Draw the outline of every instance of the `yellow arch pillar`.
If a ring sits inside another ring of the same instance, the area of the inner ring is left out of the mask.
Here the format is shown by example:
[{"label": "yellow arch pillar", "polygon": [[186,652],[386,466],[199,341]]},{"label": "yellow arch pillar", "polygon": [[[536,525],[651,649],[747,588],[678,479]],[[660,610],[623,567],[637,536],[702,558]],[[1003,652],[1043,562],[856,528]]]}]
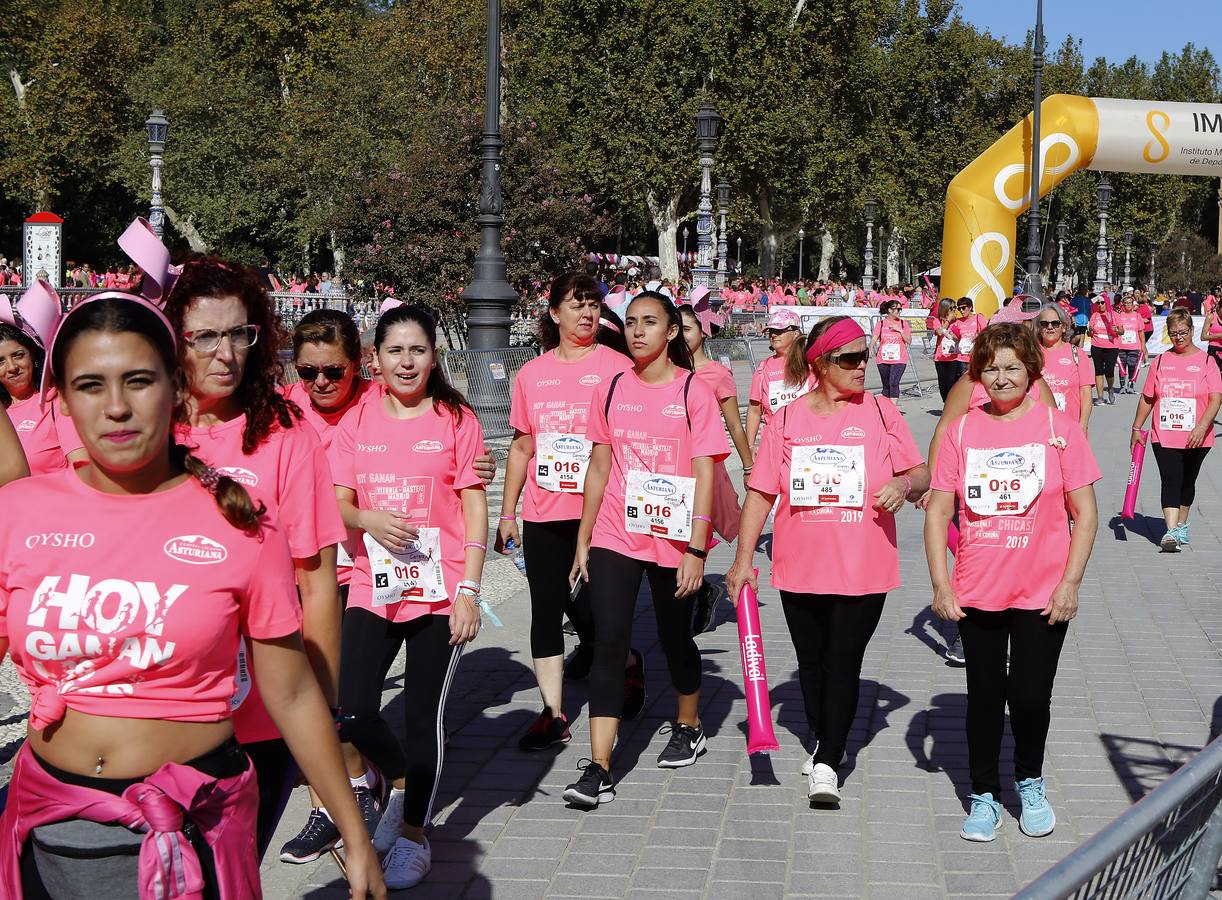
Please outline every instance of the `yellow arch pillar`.
[{"label": "yellow arch pillar", "polygon": [[[1107,99],[1058,94],[1046,98],[1041,105],[1041,198],[1077,169],[1214,176],[1222,175],[1222,105]],[[940,294],[945,297],[971,296],[979,311],[989,315],[1011,294],[1016,246],[1016,219],[1029,208],[1032,119],[1029,115],[960,172],[947,187]]]}]

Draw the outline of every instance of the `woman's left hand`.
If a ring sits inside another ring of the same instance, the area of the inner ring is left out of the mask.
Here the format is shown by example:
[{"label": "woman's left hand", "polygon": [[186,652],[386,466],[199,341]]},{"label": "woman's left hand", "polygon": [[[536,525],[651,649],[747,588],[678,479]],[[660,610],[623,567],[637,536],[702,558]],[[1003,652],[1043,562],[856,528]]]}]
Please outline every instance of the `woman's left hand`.
[{"label": "woman's left hand", "polygon": [[454,646],[467,643],[475,639],[479,632],[481,625],[480,613],[476,597],[465,591],[460,591],[452,605],[449,621],[451,633],[450,645]]},{"label": "woman's left hand", "polygon": [[896,477],[885,483],[874,495],[876,499],[872,506],[873,509],[893,513],[898,512],[903,506],[905,499],[907,482],[903,479]]},{"label": "woman's left hand", "polygon": [[678,567],[677,574],[677,587],[675,597],[680,598],[687,597],[698,590],[703,580],[704,570],[704,562],[691,554],[685,553]]},{"label": "woman's left hand", "polygon": [[495,477],[497,467],[495,458],[487,452],[473,460],[472,467],[476,474],[483,480],[485,484],[491,484]]},{"label": "woman's left hand", "polygon": [[1049,616],[1049,625],[1055,625],[1062,622],[1068,622],[1076,616],[1078,607],[1078,586],[1062,581],[1057,585],[1041,615]]},{"label": "woman's left hand", "polygon": [[1203,423],[1197,425],[1190,433],[1187,442],[1187,449],[1193,449],[1201,447],[1207,435],[1206,425]]}]

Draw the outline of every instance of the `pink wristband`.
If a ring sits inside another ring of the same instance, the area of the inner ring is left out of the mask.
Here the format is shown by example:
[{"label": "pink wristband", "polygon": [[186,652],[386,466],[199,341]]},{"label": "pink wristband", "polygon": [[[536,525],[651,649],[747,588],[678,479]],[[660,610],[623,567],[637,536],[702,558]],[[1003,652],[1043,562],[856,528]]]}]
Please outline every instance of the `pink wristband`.
[{"label": "pink wristband", "polygon": [[499,517],[501,521],[516,521],[516,515],[503,516],[504,515]]},{"label": "pink wristband", "polygon": [[475,547],[486,551],[486,544],[475,541],[469,541],[464,544],[464,549]]},{"label": "pink wristband", "polygon": [[698,520],[706,522],[711,524],[711,520],[709,516],[705,515],[692,515],[693,520]]}]

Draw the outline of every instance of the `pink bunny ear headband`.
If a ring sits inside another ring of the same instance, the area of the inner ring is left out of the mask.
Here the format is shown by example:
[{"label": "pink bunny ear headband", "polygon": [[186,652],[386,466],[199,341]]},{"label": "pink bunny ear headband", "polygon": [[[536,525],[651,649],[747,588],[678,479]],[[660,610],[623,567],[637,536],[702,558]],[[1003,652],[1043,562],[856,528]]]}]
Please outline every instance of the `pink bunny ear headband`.
[{"label": "pink bunny ear headband", "polygon": [[695,313],[697,319],[700,323],[703,334],[707,337],[711,335],[715,327],[721,327],[724,323],[724,317],[713,312],[709,298],[710,290],[705,286],[701,285],[694,289],[689,296],[688,301]]}]

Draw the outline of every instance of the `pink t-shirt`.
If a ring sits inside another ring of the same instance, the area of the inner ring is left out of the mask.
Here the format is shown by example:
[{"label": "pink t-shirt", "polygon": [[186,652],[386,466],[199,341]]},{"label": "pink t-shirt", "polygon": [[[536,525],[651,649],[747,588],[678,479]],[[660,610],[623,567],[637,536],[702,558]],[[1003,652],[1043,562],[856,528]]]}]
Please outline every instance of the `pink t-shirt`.
[{"label": "pink t-shirt", "polygon": [[814,386],[813,376],[807,380],[807,384],[799,388],[787,383],[785,372],[786,358],[773,355],[761,362],[754,372],[749,391],[749,400],[760,404],[762,412],[762,421],[765,426],[773,414],[796,398],[809,392]]},{"label": "pink t-shirt", "polygon": [[586,437],[598,444],[609,444],[612,449],[612,467],[592,536],[592,546],[608,549],[633,559],[654,562],[663,567],[677,568],[688,543],[627,531],[625,501],[628,469],[658,474],[692,477],[691,459],[708,456],[717,461],[727,457],[729,450],[718,406],[711,390],[703,381],[692,376],[684,408],[684,390],[690,374],[681,368],[669,384],[653,385],[644,383],[631,370],[617,379],[608,417],[605,410],[610,381],[595,390]]},{"label": "pink t-shirt", "polygon": [[720,404],[724,399],[737,398],[737,388],[733,374],[729,368],[716,361],[711,361],[695,371],[696,378],[705,382],[713,392],[716,400]]},{"label": "pink t-shirt", "polygon": [[[955,338],[950,334],[937,336],[935,345],[934,360],[943,362],[958,361],[959,357],[958,352],[953,352],[956,344]],[[930,317],[929,330],[936,332],[938,328],[943,328],[939,319]],[[945,328],[949,332],[949,323]]]},{"label": "pink t-shirt", "polygon": [[52,389],[41,409],[38,391],[25,400],[13,402],[8,408],[7,412],[16,432],[32,475],[45,474],[66,467],[66,454],[82,448],[83,444],[76,431],[70,417],[61,412],[59,395]]},{"label": "pink t-shirt", "polygon": [[[1062,577],[1069,550],[1070,534],[1064,495],[1098,480],[1101,476],[1088,442],[1076,421],[1037,402],[1017,420],[998,421],[975,408],[950,424],[939,452],[932,480],[932,489],[957,494],[960,502],[960,537],[952,581],[961,605],[992,611],[1014,608],[1042,610]],[[1024,448],[1034,444],[1044,447],[1043,488],[1022,514],[978,515],[969,505],[967,491],[981,488],[966,486],[966,479],[976,477],[967,467],[967,449],[997,452],[984,462],[985,466],[1007,453],[1006,464],[1025,453]],[[1051,445],[1054,434],[1065,442],[1064,450]]]},{"label": "pink t-shirt", "polygon": [[106,495],[84,484],[75,470],[66,470],[16,481],[0,488],[0,505],[22,515],[0,517],[0,634],[8,639],[15,664],[33,697],[31,718],[39,729],[62,718],[65,707],[93,715],[200,722],[227,720],[234,691],[239,634],[258,639],[279,639],[300,629],[301,613],[293,592],[293,568],[285,541],[270,518],[259,536],[250,536],[230,525],[219,512],[214,498],[192,477],[172,489],[145,495]]},{"label": "pink t-shirt", "polygon": [[[922,464],[924,460],[902,415],[890,400],[865,393],[856,396],[834,416],[816,416],[805,399],[791,404],[780,413],[762,439],[748,486],[765,494],[780,496],[775,518],[772,577],[774,588],[802,593],[860,595],[888,592],[901,584],[894,514],[872,509],[875,491],[897,474]],[[792,449],[797,446],[863,447],[866,473],[862,508],[790,506]]]},{"label": "pink t-shirt", "polygon": [[429,614],[448,615],[464,571],[466,531],[460,492],[468,488],[484,489],[484,483],[473,467],[474,459],[484,453],[483,433],[474,413],[467,409],[460,420],[440,405],[412,419],[395,419],[386,410],[384,400],[359,404],[342,420],[328,453],[336,485],[356,491],[358,508],[398,512],[408,518],[413,526],[439,528],[442,571],[448,598],[439,604],[403,600],[379,606],[373,605],[373,585],[369,556],[364,541],[357,542],[348,606],[369,610],[393,622],[406,622]]},{"label": "pink t-shirt", "polygon": [[1114,316],[1115,324],[1123,326],[1124,332],[1118,335],[1115,342],[1115,346],[1122,350],[1139,350],[1144,341],[1144,321],[1140,313],[1135,310],[1131,312],[1117,312]]},{"label": "pink t-shirt", "polygon": [[901,319],[897,325],[885,319],[879,321],[873,330],[872,340],[881,340],[876,361],[881,364],[901,364],[906,365],[909,361],[908,343],[911,339],[911,329],[909,323]]},{"label": "pink t-shirt", "polygon": [[[1081,407],[1081,388],[1093,386],[1095,382],[1092,363],[1087,353],[1062,341],[1056,349],[1042,348],[1044,356],[1044,365],[1042,376],[1049,387],[1058,408],[1075,421],[1080,421]],[[1038,400],[1038,393],[1032,398]]]},{"label": "pink t-shirt", "polygon": [[956,321],[952,323],[949,330],[955,335],[959,345],[958,360],[964,362],[970,362],[971,352],[970,346],[974,343],[975,337],[987,324],[984,316],[979,313],[973,313],[967,317]]},{"label": "pink t-shirt", "polygon": [[1109,335],[1107,317],[1103,313],[1093,312],[1089,318],[1088,327],[1088,332],[1092,347],[1097,347],[1101,349],[1113,349],[1118,347],[1118,343]]},{"label": "pink t-shirt", "polygon": [[[565,434],[585,438],[591,402],[595,390],[620,372],[632,369],[632,359],[608,347],[600,345],[576,363],[561,361],[553,350],[526,363],[514,378],[509,423],[516,431],[531,435],[537,445],[541,434]],[[525,520],[534,522],[579,520],[582,512],[582,494],[548,490],[538,486],[536,455],[531,456],[522,503],[522,515]]]},{"label": "pink t-shirt", "polygon": [[[1212,393],[1222,393],[1222,376],[1215,361],[1199,348],[1187,354],[1179,354],[1172,351],[1163,352],[1151,365],[1142,386],[1142,396],[1154,405],[1152,416],[1153,441],[1167,448],[1185,449],[1193,427],[1201,421]],[[1214,429],[1211,422],[1201,446],[1211,448],[1214,444]],[[1187,411],[1184,399],[1195,405],[1191,410],[1194,424],[1190,426],[1184,415]]]},{"label": "pink t-shirt", "polygon": [[299,381],[288,386],[282,390],[283,395],[299,407],[306,422],[310,424],[319,438],[324,451],[329,448],[335,429],[340,423],[348,411],[371,395],[380,396],[382,389],[380,384],[358,377],[354,394],[347,403],[335,410],[325,411],[318,410],[313,404],[306,385]]}]

